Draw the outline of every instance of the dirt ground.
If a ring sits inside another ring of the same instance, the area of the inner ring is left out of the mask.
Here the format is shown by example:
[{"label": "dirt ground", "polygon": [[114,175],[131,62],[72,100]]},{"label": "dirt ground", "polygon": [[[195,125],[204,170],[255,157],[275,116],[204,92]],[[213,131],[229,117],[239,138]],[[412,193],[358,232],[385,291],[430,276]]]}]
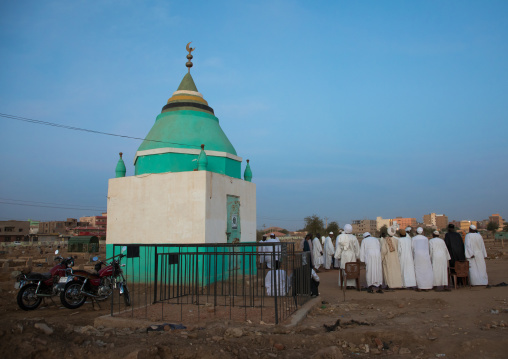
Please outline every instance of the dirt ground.
[{"label": "dirt ground", "polygon": [[[94,327],[94,319],[110,313],[109,304],[102,304],[102,309],[94,308],[89,303],[74,311],[61,307],[57,297],[31,312],[21,310],[16,303],[17,290],[13,289],[14,281],[10,271],[4,270],[0,275],[0,358],[91,358],[105,355],[109,358],[238,358],[334,358],[383,357],[392,356],[404,358],[506,358],[508,346],[508,287],[465,287],[447,292],[399,290],[382,294],[370,294],[364,291],[347,290],[345,300],[337,285],[338,271],[320,272],[321,284],[317,304],[299,325],[289,328],[284,325],[269,325],[256,322],[242,323],[216,319],[190,326],[182,330],[157,331],[129,328]],[[488,273],[491,286],[508,280],[508,257],[498,245],[489,247]],[[324,328],[335,324],[340,319],[337,328]],[[167,321],[176,324],[187,324]]]}]

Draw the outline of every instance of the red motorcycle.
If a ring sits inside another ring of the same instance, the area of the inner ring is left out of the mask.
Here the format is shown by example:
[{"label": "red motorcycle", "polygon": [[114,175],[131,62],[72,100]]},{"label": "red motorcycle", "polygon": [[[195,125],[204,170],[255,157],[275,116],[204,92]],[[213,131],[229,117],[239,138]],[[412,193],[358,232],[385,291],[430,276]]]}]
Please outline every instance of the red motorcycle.
[{"label": "red motorcycle", "polygon": [[[15,284],[15,288],[19,290],[17,297],[17,303],[22,310],[33,310],[37,308],[42,301],[42,297],[51,297],[59,294],[59,289],[57,284],[61,278],[65,278],[72,270],[71,268],[74,264],[74,258],[71,257],[65,258],[58,256],[54,259],[61,261],[56,265],[47,273],[37,273],[33,272],[28,274],[21,274],[19,275]],[[59,250],[55,250],[55,255],[58,255]]]},{"label": "red motorcycle", "polygon": [[[121,259],[126,256],[122,253],[111,258],[112,260],[109,264],[101,261],[96,257],[92,258],[96,263],[95,267],[96,273],[92,273],[80,270],[74,272],[67,277],[67,281],[60,295],[61,304],[70,309],[74,309],[78,308],[84,304],[87,297],[100,301],[104,300],[111,296],[115,288],[119,288],[120,295],[123,295],[125,305],[129,307],[131,303],[129,291],[124,277],[122,268],[126,264],[120,264]],[[126,251],[122,248],[122,252]]]}]

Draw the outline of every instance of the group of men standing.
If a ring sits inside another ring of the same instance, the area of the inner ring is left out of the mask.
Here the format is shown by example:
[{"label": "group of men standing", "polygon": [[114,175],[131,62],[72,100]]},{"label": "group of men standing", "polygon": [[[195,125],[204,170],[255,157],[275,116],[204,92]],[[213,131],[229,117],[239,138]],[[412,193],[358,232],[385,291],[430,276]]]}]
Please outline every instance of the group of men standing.
[{"label": "group of men standing", "polygon": [[471,285],[488,285],[488,278],[485,263],[486,252],[483,240],[473,224],[470,228],[470,232],[466,236],[464,244],[461,236],[455,230],[454,224],[450,224],[444,240],[440,238],[438,230],[433,232],[433,238],[429,239],[423,235],[422,227],[417,228],[417,235],[411,239],[410,233],[411,228],[397,230],[395,227],[388,228],[388,234],[380,239],[374,238],[366,231],[360,249],[360,260],[366,264],[366,279],[369,292],[376,292],[382,293],[382,285],[392,289],[403,288],[408,288],[426,291],[434,288],[436,291],[448,290],[449,267],[453,273],[456,261],[469,261],[469,279]]},{"label": "group of men standing", "polygon": [[[453,274],[456,261],[467,261],[469,266],[469,279],[471,285],[488,285],[488,279],[485,262],[486,252],[483,239],[473,224],[464,241],[460,234],[456,232],[453,224],[449,225],[444,240],[439,237],[439,231],[434,231],[431,240],[423,235],[423,229],[418,227],[416,236],[411,237],[411,228],[398,229],[394,226],[388,228],[387,234],[378,239],[367,232],[363,234],[363,239],[360,245],[356,236],[352,234],[352,228],[351,224],[346,224],[342,233],[337,236],[334,247],[332,239],[333,233],[320,240],[320,235],[307,235],[302,244],[302,249],[311,253],[312,265],[317,272],[322,265],[327,270],[334,267],[344,271],[346,263],[360,261],[366,263],[366,279],[369,292],[383,293],[382,287],[391,289],[408,288],[423,291],[434,289],[438,291],[448,290],[449,267]],[[355,279],[348,279],[346,284],[347,288],[354,288],[356,284]]]}]

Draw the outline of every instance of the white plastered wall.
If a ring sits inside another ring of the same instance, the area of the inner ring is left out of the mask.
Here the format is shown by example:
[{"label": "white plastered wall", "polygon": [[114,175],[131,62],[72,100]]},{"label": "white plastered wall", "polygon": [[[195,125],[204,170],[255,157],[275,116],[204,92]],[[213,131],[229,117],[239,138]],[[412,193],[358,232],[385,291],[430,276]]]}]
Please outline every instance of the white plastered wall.
[{"label": "white plastered wall", "polygon": [[227,195],[240,196],[241,242],[256,241],[256,187],[253,183],[219,174],[205,171],[187,172],[152,174],[110,179],[108,191],[108,215],[107,244],[134,243],[226,243]]}]

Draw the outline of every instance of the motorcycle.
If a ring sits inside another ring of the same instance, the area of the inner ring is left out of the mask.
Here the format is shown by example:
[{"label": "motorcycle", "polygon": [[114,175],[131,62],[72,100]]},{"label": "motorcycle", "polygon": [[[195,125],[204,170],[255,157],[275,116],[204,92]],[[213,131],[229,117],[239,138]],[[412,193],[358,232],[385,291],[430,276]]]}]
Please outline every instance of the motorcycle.
[{"label": "motorcycle", "polygon": [[[36,309],[42,301],[42,297],[51,297],[59,294],[59,290],[57,284],[61,278],[66,278],[69,273],[72,272],[72,267],[74,264],[74,258],[71,257],[65,258],[58,256],[54,259],[60,262],[52,268],[48,273],[37,273],[33,272],[28,274],[21,274],[17,277],[17,281],[15,284],[15,289],[19,289],[17,296],[17,303],[20,308],[27,311]],[[58,255],[59,251],[57,249],[54,255]]]},{"label": "motorcycle", "polygon": [[98,257],[91,258],[95,263],[96,274],[81,270],[75,271],[67,277],[67,281],[60,295],[61,304],[70,309],[75,309],[80,307],[85,303],[87,296],[100,302],[111,296],[115,288],[119,288],[120,293],[123,297],[125,305],[130,307],[131,301],[129,291],[124,277],[122,268],[126,264],[120,264],[121,260],[125,255],[126,247],[122,247],[122,253],[107,260],[111,260],[110,264],[100,261]]}]

